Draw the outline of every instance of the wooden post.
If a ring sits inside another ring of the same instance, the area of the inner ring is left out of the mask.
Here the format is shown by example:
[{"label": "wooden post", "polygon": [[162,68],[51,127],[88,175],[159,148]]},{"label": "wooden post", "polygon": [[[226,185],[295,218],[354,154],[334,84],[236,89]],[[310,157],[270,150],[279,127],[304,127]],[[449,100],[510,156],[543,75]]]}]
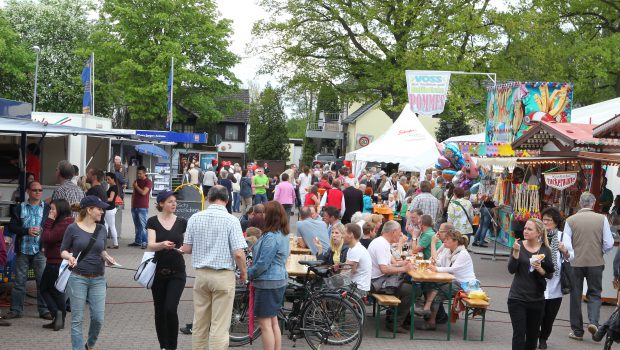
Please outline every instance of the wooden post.
[{"label": "wooden post", "polygon": [[602,169],[600,160],[593,162],[593,171],[590,191],[596,198],[596,203],[594,209],[596,212],[600,212],[600,205],[601,183],[601,179]]}]

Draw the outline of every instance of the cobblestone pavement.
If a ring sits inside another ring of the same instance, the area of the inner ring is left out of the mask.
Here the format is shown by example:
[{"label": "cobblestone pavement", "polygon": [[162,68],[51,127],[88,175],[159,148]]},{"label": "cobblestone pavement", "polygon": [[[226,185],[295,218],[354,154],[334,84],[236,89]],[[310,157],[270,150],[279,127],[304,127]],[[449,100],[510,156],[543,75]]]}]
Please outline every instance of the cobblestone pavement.
[{"label": "cobblestone pavement", "polygon": [[[427,349],[447,348],[460,349],[510,349],[512,330],[509,317],[507,313],[506,299],[511,278],[507,271],[505,261],[497,261],[481,260],[481,255],[473,255],[477,275],[491,299],[491,309],[488,311],[484,342],[462,340],[463,334],[463,321],[459,320],[452,326],[452,338],[451,342],[420,340],[409,341],[408,335],[399,334],[396,339],[375,339],[374,334],[374,319],[369,316],[361,349],[402,349],[406,348]],[[154,327],[152,297],[149,291],[139,287],[132,279],[133,271],[109,268],[106,272],[108,283],[107,303],[104,326],[95,349],[159,349]],[[46,321],[37,318],[36,299],[26,297],[25,317],[13,321],[12,327],[0,327],[0,349],[28,349],[53,350],[70,348],[70,313],[67,319],[67,327],[63,330],[56,332],[40,328]],[[565,297],[551,337],[548,341],[549,349],[601,349],[602,344],[592,342],[587,336],[583,342],[568,339],[568,334],[570,330],[568,321],[569,299]],[[136,268],[144,251],[126,246],[133,241],[134,233],[130,210],[124,210],[120,249],[110,251],[120,264],[127,268]],[[179,314],[181,325],[193,319],[192,290],[193,279],[189,279],[179,307]],[[191,336],[179,334],[179,349],[191,349]],[[470,337],[477,339],[481,323],[477,320],[470,323]],[[613,307],[608,305],[601,308],[601,324],[612,313]],[[438,326],[437,331],[423,335],[437,337],[444,337],[446,333],[446,326]],[[293,342],[287,339],[285,334],[282,348],[293,349]],[[260,339],[250,346],[246,346],[240,349],[261,349]],[[297,348],[305,349],[310,348],[302,338],[297,343]],[[34,291],[34,284],[30,281],[29,290]],[[193,276],[194,272],[190,267],[187,274]],[[186,261],[189,268],[191,257],[187,256]],[[8,309],[0,309],[3,315]],[[584,305],[584,319],[587,319]],[[151,208],[150,215],[156,214]],[[370,307],[367,314],[371,315]]]}]

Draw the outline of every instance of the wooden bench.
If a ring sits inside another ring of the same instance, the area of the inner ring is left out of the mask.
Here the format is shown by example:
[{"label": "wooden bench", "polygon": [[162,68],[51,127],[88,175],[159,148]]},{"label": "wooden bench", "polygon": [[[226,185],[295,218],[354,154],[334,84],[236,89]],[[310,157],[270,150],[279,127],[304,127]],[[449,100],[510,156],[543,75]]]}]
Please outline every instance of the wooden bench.
[{"label": "wooden bench", "polygon": [[465,307],[464,333],[463,339],[467,341],[468,333],[468,319],[471,314],[473,319],[475,311],[479,311],[481,313],[482,317],[481,332],[480,337],[480,341],[484,341],[484,337],[485,321],[486,311],[491,304],[487,301],[479,299],[474,299],[464,298],[463,300]]},{"label": "wooden bench", "polygon": [[[371,294],[375,301],[373,305],[373,314],[375,318],[375,324],[376,338],[394,338],[396,337],[397,317],[397,309],[401,301],[396,296],[376,293]],[[385,337],[379,336],[380,320],[381,311],[386,311],[390,309],[393,309],[393,331],[391,337]]]}]

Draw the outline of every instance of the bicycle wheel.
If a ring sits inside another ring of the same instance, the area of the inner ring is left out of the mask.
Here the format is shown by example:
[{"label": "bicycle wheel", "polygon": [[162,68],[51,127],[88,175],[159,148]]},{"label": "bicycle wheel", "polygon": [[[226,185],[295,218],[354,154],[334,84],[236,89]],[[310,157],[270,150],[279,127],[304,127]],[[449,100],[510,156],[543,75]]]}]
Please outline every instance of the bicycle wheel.
[{"label": "bicycle wheel", "polygon": [[350,302],[335,295],[328,295],[322,294],[308,300],[302,312],[302,318],[301,329],[306,340],[312,349],[327,349],[333,347],[341,348],[345,346],[349,349],[356,350],[360,345],[362,340],[363,332],[359,314],[355,309]]},{"label": "bicycle wheel", "polygon": [[347,300],[352,304],[353,308],[357,311],[360,318],[360,322],[362,326],[363,327],[366,317],[366,307],[363,298],[353,292],[349,292],[348,294],[348,298]]},{"label": "bicycle wheel", "polygon": [[[236,347],[246,345],[250,343],[249,328],[249,291],[246,286],[236,288],[231,320],[231,325],[229,331],[229,347]],[[258,322],[254,321],[254,335],[253,339],[260,337],[260,329],[258,325]]]}]

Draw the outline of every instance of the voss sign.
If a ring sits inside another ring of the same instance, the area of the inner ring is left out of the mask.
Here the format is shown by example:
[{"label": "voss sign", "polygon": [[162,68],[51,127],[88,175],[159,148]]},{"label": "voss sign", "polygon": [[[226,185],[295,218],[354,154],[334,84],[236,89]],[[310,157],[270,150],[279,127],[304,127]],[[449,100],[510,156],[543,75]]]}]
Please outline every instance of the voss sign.
[{"label": "voss sign", "polygon": [[407,88],[410,107],[413,112],[423,115],[432,115],[442,113],[445,106],[450,78],[450,72],[436,71],[418,71],[408,70],[406,73]]}]

